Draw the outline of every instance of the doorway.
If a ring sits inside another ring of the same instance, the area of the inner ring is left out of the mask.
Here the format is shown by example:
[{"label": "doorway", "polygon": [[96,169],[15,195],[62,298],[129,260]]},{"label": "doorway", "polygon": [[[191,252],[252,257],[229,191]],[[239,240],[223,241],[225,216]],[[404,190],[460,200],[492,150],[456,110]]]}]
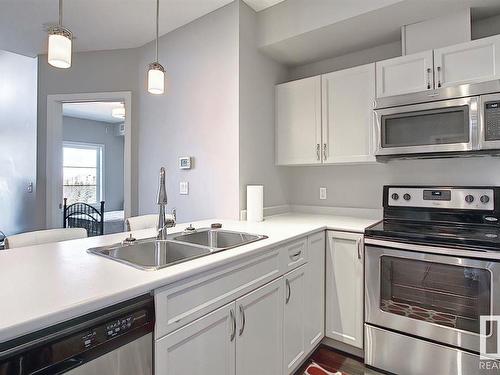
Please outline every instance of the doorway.
[{"label": "doorway", "polygon": [[47,203],[46,219],[48,228],[63,227],[63,213],[64,203],[69,206],[75,203],[88,205],[101,212],[104,222],[103,234],[122,232],[124,218],[130,216],[131,196],[131,146],[130,133],[131,125],[130,92],[56,95],[48,95],[47,130],[47,189],[46,193]]}]

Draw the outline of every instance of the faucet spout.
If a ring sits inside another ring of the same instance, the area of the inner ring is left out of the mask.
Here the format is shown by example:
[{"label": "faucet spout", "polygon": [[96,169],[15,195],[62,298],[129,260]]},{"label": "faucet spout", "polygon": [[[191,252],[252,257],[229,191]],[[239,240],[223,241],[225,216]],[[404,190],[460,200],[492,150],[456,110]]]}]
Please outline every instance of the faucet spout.
[{"label": "faucet spout", "polygon": [[176,226],[176,217],[175,208],[173,211],[173,218],[167,218],[166,215],[167,196],[166,187],[166,175],[165,168],[161,166],[160,172],[158,193],[157,196],[157,203],[159,206],[159,214],[157,226],[157,240],[167,240],[167,229]]}]

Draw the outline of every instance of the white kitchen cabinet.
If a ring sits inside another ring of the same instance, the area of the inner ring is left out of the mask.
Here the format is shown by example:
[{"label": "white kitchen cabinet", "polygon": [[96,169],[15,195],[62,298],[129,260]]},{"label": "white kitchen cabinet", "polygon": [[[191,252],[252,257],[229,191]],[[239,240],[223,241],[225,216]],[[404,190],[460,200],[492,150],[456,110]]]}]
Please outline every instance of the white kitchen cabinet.
[{"label": "white kitchen cabinet", "polygon": [[155,375],[204,375],[208,374],[235,375],[235,342],[236,336],[235,318],[235,303],[233,302],[214,311],[174,332],[167,335],[155,342]]},{"label": "white kitchen cabinet", "polygon": [[363,348],[363,239],[362,234],[328,231],[327,255],[326,262],[326,336],[361,349]]},{"label": "white kitchen cabinet", "polygon": [[434,71],[436,84],[436,88],[455,86],[462,84],[482,82],[496,79],[500,79],[500,37],[499,35],[437,49],[434,50]]},{"label": "white kitchen cabinet", "polygon": [[384,97],[422,91],[433,89],[434,85],[433,66],[433,50],[422,52],[377,62],[376,63],[376,87],[377,97]]},{"label": "white kitchen cabinet", "polygon": [[322,153],[324,163],[335,163],[368,162],[375,161],[374,152],[374,123],[373,106],[375,98],[375,64],[369,64],[322,75]]},{"label": "white kitchen cabinet", "polygon": [[[283,278],[281,277],[244,296],[236,301],[237,324],[236,345],[236,375],[277,374],[282,374],[283,352]],[[212,372],[204,372],[207,374]]]},{"label": "white kitchen cabinet", "polygon": [[305,326],[304,330],[305,338],[305,349],[306,353],[310,353],[320,342],[323,339],[325,330],[325,236],[325,232],[321,232],[308,237],[308,263],[304,266],[306,267],[305,278],[306,291],[305,296]]},{"label": "white kitchen cabinet", "polygon": [[284,366],[284,375],[291,374],[298,366],[304,358],[306,351],[305,347],[306,343],[305,334],[305,323],[308,318],[306,315],[306,293],[308,293],[306,286],[306,265],[304,265],[284,275],[284,333],[283,338]]},{"label": "white kitchen cabinet", "polygon": [[308,78],[277,85],[275,90],[276,152],[276,165],[290,165],[313,164],[321,163],[320,147],[321,143],[321,76]]}]

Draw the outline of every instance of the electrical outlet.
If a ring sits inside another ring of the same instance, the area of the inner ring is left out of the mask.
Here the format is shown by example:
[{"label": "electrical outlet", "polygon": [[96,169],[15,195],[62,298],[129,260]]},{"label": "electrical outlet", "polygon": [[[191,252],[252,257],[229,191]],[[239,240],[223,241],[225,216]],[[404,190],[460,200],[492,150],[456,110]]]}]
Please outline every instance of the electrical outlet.
[{"label": "electrical outlet", "polygon": [[327,198],[327,188],[325,187],[320,187],[320,192],[319,199],[322,200],[326,200]]},{"label": "electrical outlet", "polygon": [[189,193],[189,183],[184,181],[179,183],[179,191],[180,195],[188,195]]}]

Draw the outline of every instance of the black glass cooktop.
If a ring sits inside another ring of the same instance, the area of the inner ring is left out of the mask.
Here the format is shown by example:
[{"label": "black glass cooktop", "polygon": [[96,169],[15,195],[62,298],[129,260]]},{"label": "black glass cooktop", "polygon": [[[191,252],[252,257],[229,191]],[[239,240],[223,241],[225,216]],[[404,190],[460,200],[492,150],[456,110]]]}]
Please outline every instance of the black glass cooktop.
[{"label": "black glass cooktop", "polygon": [[397,241],[399,242],[429,245],[439,245],[453,247],[492,250],[500,251],[500,227],[496,225],[474,224],[417,222],[408,220],[402,220],[386,219],[366,229],[365,233],[366,237],[371,238]]}]

